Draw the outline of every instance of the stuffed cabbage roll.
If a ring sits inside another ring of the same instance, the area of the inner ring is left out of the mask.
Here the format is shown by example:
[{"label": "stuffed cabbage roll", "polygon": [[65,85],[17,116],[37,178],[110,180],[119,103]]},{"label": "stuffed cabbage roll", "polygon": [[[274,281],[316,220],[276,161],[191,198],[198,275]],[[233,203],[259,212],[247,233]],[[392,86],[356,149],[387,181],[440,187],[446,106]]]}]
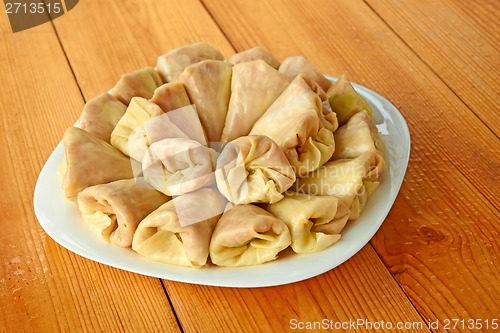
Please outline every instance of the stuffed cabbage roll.
[{"label": "stuffed cabbage roll", "polygon": [[210,246],[210,258],[213,263],[220,266],[244,266],[262,264],[276,259],[279,252],[288,247],[291,242],[290,233],[285,223],[268,212],[261,208],[250,204],[236,206],[224,213],[218,222],[211,239]]},{"label": "stuffed cabbage roll", "polygon": [[163,78],[167,82],[175,82],[186,67],[204,60],[210,60],[208,59],[223,61],[225,56],[218,50],[206,43],[195,43],[193,44],[184,46],[174,49],[158,58],[156,69],[158,70]]},{"label": "stuffed cabbage roll", "polygon": [[124,104],[108,93],[104,93],[92,99],[86,103],[81,114],[79,122],[80,128],[81,128],[89,133],[93,136],[106,142],[110,143],[111,134],[118,122],[124,114],[127,108]]},{"label": "stuffed cabbage roll", "polygon": [[362,111],[366,111],[371,118],[372,114],[372,111],[370,106],[364,98],[356,92],[354,88],[351,84],[346,74],[343,74],[331,87],[327,92],[329,104],[333,110],[337,115],[338,121],[340,125],[344,124],[355,114]]},{"label": "stuffed cabbage roll", "polygon": [[283,73],[292,79],[296,77],[298,74],[302,74],[306,77],[318,83],[321,88],[326,91],[331,87],[332,83],[322,74],[319,71],[308,59],[303,56],[292,56],[285,59],[281,64],[278,70]]},{"label": "stuffed cabbage roll", "polygon": [[344,227],[349,218],[350,212],[346,204],[334,196],[317,196],[292,192],[286,192],[284,199],[274,204],[266,205],[265,209],[278,218],[285,222],[289,229],[291,234],[291,246],[295,253],[311,253],[321,251],[329,247],[341,238],[340,232]]},{"label": "stuffed cabbage roll", "polygon": [[365,205],[367,199],[375,190],[378,186],[380,182],[379,178],[384,167],[384,162],[379,153],[362,153],[359,157],[352,159],[344,159],[326,163],[324,166],[302,178],[298,179],[293,188],[296,191],[308,194],[317,195],[332,195],[343,201],[349,208],[351,212],[349,219],[357,219]]},{"label": "stuffed cabbage roll", "polygon": [[336,114],[335,113],[329,104],[328,100],[327,95],[321,87],[314,81],[306,77],[301,74],[304,81],[308,84],[312,91],[320,97],[322,104],[320,119],[324,127],[333,132],[335,132],[339,126]]},{"label": "stuffed cabbage roll", "polygon": [[159,106],[164,112],[168,112],[174,110],[190,105],[191,103],[183,85],[178,82],[173,83],[167,83],[159,87],[155,90],[153,95],[151,101]]},{"label": "stuffed cabbage roll", "polygon": [[206,264],[208,258],[210,241],[214,228],[224,209],[226,202],[222,196],[216,191],[205,188],[197,191],[181,195],[164,204],[144,219],[139,225],[133,239],[132,249],[144,256],[153,260],[176,265],[195,267],[200,267]]},{"label": "stuffed cabbage roll", "polygon": [[140,127],[147,121],[154,117],[164,114],[164,111],[156,104],[142,97],[133,97],[125,113],[116,126],[111,135],[111,144],[125,154],[125,155],[130,156],[129,143],[129,137],[135,129]]},{"label": "stuffed cabbage roll", "polygon": [[206,145],[206,138],[197,112],[194,106],[190,105],[178,108],[165,113],[160,107],[151,101],[137,97],[132,99],[132,101],[125,114],[120,120],[111,135],[111,143],[124,153],[137,161],[142,162],[147,149],[152,143],[169,138],[179,138],[192,139],[202,144]]},{"label": "stuffed cabbage roll", "polygon": [[215,184],[215,180],[214,171],[218,153],[212,149],[202,145],[194,140],[179,138],[174,139],[165,139],[152,144],[145,155],[142,165],[143,172],[145,180],[157,190],[168,195],[181,195],[205,187]]},{"label": "stuffed cabbage roll", "polygon": [[[169,121],[177,127],[181,131],[182,131],[187,138],[194,140],[206,146],[208,142],[202,125],[197,111],[194,105],[190,105],[171,111],[167,112],[165,116],[169,119]],[[144,127],[148,132],[154,132],[155,139],[149,138],[150,142],[154,142],[164,138],[169,138],[172,136],[167,136],[167,131],[160,132],[161,128],[155,119],[147,122]],[[159,131],[155,129],[159,127]]]},{"label": "stuffed cabbage roll", "polygon": [[262,60],[274,69],[278,69],[281,63],[277,59],[264,49],[260,46],[255,47],[235,54],[227,60],[234,65],[242,63],[249,62],[257,60]]},{"label": "stuffed cabbage roll", "polygon": [[173,139],[177,138],[186,139],[192,139],[203,145],[207,144],[206,139],[196,109],[191,105],[171,111],[161,115],[151,118],[135,129],[128,137],[128,147],[130,156],[137,161],[142,162],[147,150],[151,144],[166,139]]},{"label": "stuffed cabbage roll", "polygon": [[196,107],[199,116],[209,142],[219,142],[225,122],[231,90],[231,85],[232,65],[226,62],[213,60],[205,60],[187,67],[179,77],[179,81],[184,84],[191,101]]},{"label": "stuffed cabbage roll", "polygon": [[253,126],[250,135],[266,135],[276,142],[284,152],[291,165],[295,168],[296,175],[302,176],[318,168],[331,158],[335,148],[333,135],[332,131],[324,127],[323,123],[324,119],[321,98],[315,93],[300,74],[290,84],[280,96]]},{"label": "stuffed cabbage roll", "polygon": [[128,106],[133,97],[142,97],[148,99],[152,97],[156,88],[162,85],[163,82],[158,72],[153,67],[144,67],[142,69],[122,75],[120,79],[115,86],[111,89],[110,94]]},{"label": "stuffed cabbage roll", "polygon": [[62,188],[65,193],[66,197],[74,197],[81,191],[86,188],[93,185],[102,184],[118,180],[134,178],[129,158],[124,155],[114,147],[99,139],[95,138],[85,131],[76,127],[71,127],[66,130],[63,139],[65,154],[59,169],[62,177]]},{"label": "stuffed cabbage roll", "polygon": [[96,233],[104,240],[109,243],[123,247],[128,247],[132,245],[132,239],[138,225],[146,216],[170,199],[170,198],[159,192],[153,189],[148,189],[137,185],[135,179],[127,179],[89,187],[78,194],[78,205],[84,220],[91,228]]},{"label": "stuffed cabbage roll", "polygon": [[274,102],[290,83],[290,79],[277,71],[261,60],[246,62],[233,66],[231,85],[231,96],[229,102],[228,110],[221,139],[223,141],[230,141],[242,136],[248,135],[254,124]]},{"label": "stuffed cabbage roll", "polygon": [[382,141],[379,136],[378,130],[372,119],[365,110],[355,114],[354,114],[345,125],[341,126],[334,134],[336,149],[332,158],[333,160],[340,159],[348,159],[357,157],[366,152],[378,152],[383,156],[384,147]]},{"label": "stuffed cabbage roll", "polygon": [[217,161],[217,168],[215,173],[218,189],[230,201],[235,204],[260,203],[273,203],[283,199],[282,193],[292,186],[295,180],[295,175],[294,170],[277,144],[269,138],[265,136],[243,136],[225,145]]}]

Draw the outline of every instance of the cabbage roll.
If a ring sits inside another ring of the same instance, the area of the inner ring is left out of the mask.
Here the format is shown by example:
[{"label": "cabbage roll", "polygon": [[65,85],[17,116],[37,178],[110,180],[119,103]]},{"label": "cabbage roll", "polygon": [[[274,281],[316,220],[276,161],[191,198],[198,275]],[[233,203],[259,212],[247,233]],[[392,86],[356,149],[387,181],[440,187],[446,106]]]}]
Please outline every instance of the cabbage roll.
[{"label": "cabbage roll", "polygon": [[212,263],[221,266],[244,266],[262,264],[276,259],[279,252],[288,247],[291,242],[290,233],[285,223],[265,210],[254,205],[249,204],[236,206],[224,213],[218,222],[211,239],[210,246],[210,256]]},{"label": "cabbage roll", "polygon": [[215,150],[202,145],[194,140],[179,138],[174,139],[166,139],[153,143],[149,148],[144,157],[142,167],[145,180],[152,186],[159,191],[168,195],[181,195],[185,193],[191,192],[200,188],[210,186],[215,184],[214,170],[218,154]]},{"label": "cabbage roll", "polygon": [[229,102],[228,110],[221,139],[223,141],[230,141],[242,136],[248,135],[254,124],[274,102],[290,83],[290,79],[277,71],[261,60],[247,62],[236,65],[233,68],[231,84],[231,96]]},{"label": "cabbage roll", "polygon": [[269,138],[265,136],[243,136],[225,145],[217,161],[216,179],[219,190],[228,200],[235,204],[260,203],[275,203],[283,198],[282,193],[292,186],[295,180],[295,175],[294,170],[277,144]]},{"label": "cabbage roll", "polygon": [[384,162],[379,153],[370,152],[361,154],[359,157],[352,159],[344,159],[326,163],[324,166],[302,178],[297,179],[296,183],[292,188],[296,191],[313,195],[332,195],[343,201],[349,208],[351,212],[349,219],[357,219],[365,205],[367,199],[379,185],[379,178],[384,166]]},{"label": "cabbage roll", "polygon": [[174,110],[190,105],[191,103],[183,85],[180,83],[177,82],[173,83],[168,83],[161,86],[156,89],[151,99],[151,101],[159,106],[164,112],[168,112]]},{"label": "cabbage roll", "polygon": [[340,232],[344,227],[349,218],[350,212],[346,204],[334,196],[317,196],[292,192],[286,192],[284,199],[274,204],[266,205],[265,209],[278,218],[285,222],[289,229],[291,234],[291,246],[295,253],[311,253],[321,251],[329,247],[341,238]]},{"label": "cabbage roll", "polygon": [[116,126],[111,135],[111,144],[125,154],[125,155],[130,156],[129,143],[129,137],[134,130],[142,126],[147,121],[154,117],[164,114],[164,111],[156,104],[142,97],[133,97],[125,113]]},{"label": "cabbage roll", "polygon": [[[187,138],[194,140],[206,146],[208,142],[205,134],[197,111],[194,105],[190,105],[166,113],[166,116],[172,124],[174,124],[178,129],[182,131]],[[155,141],[165,138],[169,138],[172,136],[167,136],[165,130],[162,134],[154,130],[157,126],[156,120],[150,120],[145,125],[146,130],[155,131]],[[153,142],[153,138],[150,138],[150,142]]]},{"label": "cabbage roll", "polygon": [[278,69],[281,63],[277,59],[264,49],[260,46],[255,47],[235,54],[227,60],[234,65],[242,63],[249,62],[257,60],[262,60],[274,69]]},{"label": "cabbage roll", "polygon": [[292,79],[296,77],[298,74],[302,74],[306,77],[318,83],[321,88],[326,91],[331,87],[332,83],[322,74],[319,71],[308,59],[303,56],[292,56],[285,59],[281,64],[278,70],[283,73]]},{"label": "cabbage roll", "polygon": [[200,267],[206,264],[208,258],[210,241],[214,228],[224,209],[226,202],[222,196],[216,191],[205,188],[197,191],[181,195],[164,204],[144,219],[139,225],[133,239],[132,249],[144,256],[153,260],[176,265],[195,267]]},{"label": "cabbage roll", "polygon": [[334,140],[332,131],[324,127],[324,118],[321,99],[311,88],[300,74],[290,84],[280,96],[253,126],[250,135],[266,135],[276,142],[284,152],[286,157],[295,169],[296,175],[302,176],[318,168],[330,159],[335,149]]},{"label": "cabbage roll", "polygon": [[123,247],[128,247],[132,245],[132,239],[138,225],[146,216],[170,199],[170,198],[159,192],[153,189],[148,189],[137,185],[135,179],[127,179],[89,187],[78,194],[78,205],[84,220],[90,227],[95,232],[104,240],[109,243]]},{"label": "cabbage roll", "polygon": [[195,108],[191,105],[151,118],[135,129],[128,137],[128,145],[130,156],[136,160],[142,163],[145,154],[150,145],[161,140],[174,138],[188,139],[192,139],[203,145],[207,144],[203,130]]},{"label": "cabbage roll", "polygon": [[365,110],[371,118],[372,114],[372,111],[370,106],[364,98],[356,92],[354,88],[351,84],[346,74],[344,74],[335,82],[327,92],[329,104],[333,110],[337,115],[338,121],[340,125],[345,124],[354,114]]},{"label": "cabbage roll", "polygon": [[365,110],[355,114],[342,126],[334,133],[336,148],[332,160],[341,159],[346,159],[355,158],[366,152],[377,152],[383,156],[384,147],[382,141],[379,136],[378,130],[372,119]]},{"label": "cabbage roll", "polygon": [[133,98],[125,114],[118,123],[111,136],[111,143],[123,152],[137,161],[142,162],[145,152],[152,143],[169,138],[179,138],[192,139],[202,144],[206,145],[206,140],[201,123],[196,110],[192,105],[181,107],[166,113],[157,105],[151,101],[136,97],[138,98]]},{"label": "cabbage roll", "polygon": [[208,59],[223,61],[225,56],[218,50],[206,43],[195,43],[193,44],[184,46],[174,49],[158,58],[156,69],[158,70],[162,77],[167,82],[175,82],[186,67],[204,60],[210,60]]},{"label": "cabbage roll", "polygon": [[80,129],[81,128],[89,133],[93,136],[106,142],[110,143],[111,134],[118,122],[125,113],[127,107],[124,104],[108,93],[104,93],[92,99],[86,103],[79,120]]},{"label": "cabbage roll", "polygon": [[144,67],[142,69],[129,73],[123,75],[115,86],[111,89],[110,94],[119,100],[124,104],[128,106],[133,97],[142,97],[148,99],[152,97],[156,88],[164,84],[158,72],[153,67]]},{"label": "cabbage roll", "polygon": [[301,75],[304,80],[309,86],[314,93],[316,93],[320,98],[322,102],[322,109],[321,107],[322,115],[320,118],[323,126],[329,130],[335,132],[339,126],[336,114],[335,113],[329,104],[328,100],[327,95],[321,87],[314,81],[302,75]]},{"label": "cabbage roll", "polygon": [[209,142],[219,142],[225,122],[231,90],[231,85],[232,65],[226,62],[211,60],[206,60],[187,67],[179,77],[179,81],[184,84],[191,101],[196,107],[199,116]]},{"label": "cabbage roll", "polygon": [[117,180],[133,178],[133,174],[130,160],[114,147],[99,139],[95,138],[85,131],[76,127],[71,127],[66,130],[63,139],[65,154],[59,169],[62,177],[62,189],[64,190],[66,197],[74,197],[81,191],[86,188],[93,185],[108,183]]}]

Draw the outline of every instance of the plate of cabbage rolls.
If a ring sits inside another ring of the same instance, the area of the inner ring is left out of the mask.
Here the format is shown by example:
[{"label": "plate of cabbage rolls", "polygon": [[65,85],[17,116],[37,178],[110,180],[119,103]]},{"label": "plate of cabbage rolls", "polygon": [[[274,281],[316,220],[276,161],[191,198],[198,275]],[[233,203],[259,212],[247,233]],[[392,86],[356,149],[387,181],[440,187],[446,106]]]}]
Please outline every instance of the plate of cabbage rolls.
[{"label": "plate of cabbage rolls", "polygon": [[259,46],[227,57],[205,42],[176,48],[159,57],[155,67],[147,67],[122,75],[114,87],[88,101],[75,125],[68,128],[39,175],[34,194],[34,208],[39,222],[48,235],[65,248],[91,260],[132,272],[170,280],[206,285],[234,287],[259,287],[286,284],[310,278],[332,269],[350,258],[370,240],[386,218],[397,196],[407,168],[410,146],[408,127],[399,111],[387,100],[371,90],[350,82],[346,74],[336,78],[325,76],[303,56],[291,56],[281,61]]}]

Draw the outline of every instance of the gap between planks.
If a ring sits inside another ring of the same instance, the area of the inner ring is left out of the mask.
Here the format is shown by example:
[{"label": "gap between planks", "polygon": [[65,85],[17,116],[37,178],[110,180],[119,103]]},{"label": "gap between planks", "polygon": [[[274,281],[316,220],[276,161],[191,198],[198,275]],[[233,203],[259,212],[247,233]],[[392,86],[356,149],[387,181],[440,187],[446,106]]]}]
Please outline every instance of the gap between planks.
[{"label": "gap between planks", "polygon": [[[63,52],[65,58],[70,69],[83,101],[85,103],[87,102],[84,96],[82,89],[75,72],[71,63],[68,56],[53,20],[49,20],[51,26],[55,34],[62,52]],[[161,278],[157,279],[160,284],[170,306],[173,313],[180,332],[185,332],[182,326],[176,310],[168,293]],[[46,0],[43,1],[46,2]]]},{"label": "gap between planks", "polygon": [[[405,296],[409,303],[411,304],[415,311],[419,315],[423,322],[426,322],[426,320],[423,316],[418,310],[415,305],[407,294],[402,286],[396,278],[392,273],[389,268],[384,262],[375,248],[371,243],[371,239],[365,246],[370,246],[373,250],[377,257],[380,263],[387,271],[398,286],[401,291]],[[212,13],[206,5],[203,0],[199,0],[199,1],[203,7],[214,23],[225,37],[230,45],[231,45],[236,52],[241,50],[237,50],[232,41],[223,29]],[[400,39],[402,38],[399,35],[396,36]],[[379,16],[378,13],[375,12],[376,15]],[[373,11],[371,7],[369,8]],[[391,30],[391,28],[386,24]],[[382,22],[386,23],[385,21]],[[169,300],[170,302],[170,297]],[[176,317],[177,319],[177,314]]]},{"label": "gap between planks", "polygon": [[[398,32],[377,12],[375,8],[373,8],[367,0],[362,0],[370,9],[380,20],[415,56],[420,60],[422,64],[426,67],[454,94],[470,111],[492,134],[499,138],[494,131],[464,100],[442,77],[438,72],[434,70],[432,66],[422,57],[415,50],[410,44],[406,42]],[[486,197],[487,200],[494,206],[496,205],[492,202]],[[463,173],[464,178],[466,178]]]}]

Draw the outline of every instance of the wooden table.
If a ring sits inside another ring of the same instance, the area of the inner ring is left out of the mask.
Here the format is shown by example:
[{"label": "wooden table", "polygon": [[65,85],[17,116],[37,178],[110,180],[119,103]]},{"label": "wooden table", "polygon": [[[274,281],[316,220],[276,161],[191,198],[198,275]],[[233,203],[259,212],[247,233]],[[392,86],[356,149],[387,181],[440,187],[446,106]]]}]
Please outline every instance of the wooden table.
[{"label": "wooden table", "polygon": [[[404,323],[410,332],[446,331],[445,325],[458,331],[493,331],[500,323],[499,235],[500,133],[500,2],[496,0],[422,0],[418,1],[360,0],[247,1],[189,0],[102,1],[82,0],[74,9],[54,21],[13,35],[5,13],[0,13],[0,121],[0,224],[0,332],[171,332],[280,332],[327,320],[333,328],[343,325],[349,331],[392,331],[382,323]],[[239,289],[201,286],[156,279],[108,267],[70,253],[45,234],[33,213],[33,190],[40,170],[66,129],[76,121],[85,101],[112,87],[122,73],[155,64],[157,56],[177,46],[198,41],[208,42],[228,55],[260,44],[280,59],[302,53],[327,74],[338,76],[347,71],[352,80],[384,95],[400,110],[409,125],[412,142],[410,163],[400,194],[385,222],[370,243],[343,265],[312,279],[278,287]],[[361,319],[376,326],[359,326],[357,330],[344,324]]]}]

